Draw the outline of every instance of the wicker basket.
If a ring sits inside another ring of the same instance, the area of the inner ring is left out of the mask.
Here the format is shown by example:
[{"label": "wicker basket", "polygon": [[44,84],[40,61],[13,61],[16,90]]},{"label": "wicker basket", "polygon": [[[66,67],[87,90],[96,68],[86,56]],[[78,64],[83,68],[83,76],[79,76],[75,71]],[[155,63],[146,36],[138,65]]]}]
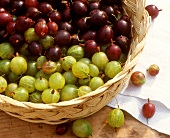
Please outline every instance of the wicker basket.
[{"label": "wicker basket", "polygon": [[77,119],[78,118],[83,118],[91,115],[103,108],[106,105],[114,98],[117,93],[119,93],[122,88],[129,78],[131,74],[133,69],[137,63],[143,49],[145,45],[147,31],[150,25],[151,21],[150,17],[145,10],[145,0],[123,0],[123,7],[125,14],[129,15],[131,19],[132,25],[132,35],[133,37],[129,54],[125,65],[122,71],[118,74],[111,80],[106,83],[101,87],[94,91],[88,94],[78,98],[69,101],[61,102],[53,104],[36,104],[28,102],[19,102],[13,99],[6,96],[0,94],[0,109],[10,115],[29,122],[35,123],[58,124]]}]

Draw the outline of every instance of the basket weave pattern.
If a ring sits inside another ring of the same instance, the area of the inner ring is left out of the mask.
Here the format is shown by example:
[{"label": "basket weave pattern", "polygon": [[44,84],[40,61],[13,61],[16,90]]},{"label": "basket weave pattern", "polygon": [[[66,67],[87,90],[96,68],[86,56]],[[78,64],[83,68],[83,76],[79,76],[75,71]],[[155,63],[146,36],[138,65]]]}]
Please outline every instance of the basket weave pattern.
[{"label": "basket weave pattern", "polygon": [[149,16],[145,10],[145,0],[122,0],[124,12],[131,18],[132,26],[132,35],[133,37],[130,50],[128,56],[125,66],[124,65],[123,70],[112,79],[96,90],[88,94],[78,98],[68,101],[51,104],[38,104],[27,102],[20,102],[6,96],[0,94],[0,109],[4,111],[10,115],[29,122],[35,123],[58,124],[73,120],[80,118],[86,117],[91,115],[98,111],[111,101],[120,91],[129,78],[134,68],[138,61],[142,51],[145,45],[147,32],[149,25],[150,27],[151,20]]}]

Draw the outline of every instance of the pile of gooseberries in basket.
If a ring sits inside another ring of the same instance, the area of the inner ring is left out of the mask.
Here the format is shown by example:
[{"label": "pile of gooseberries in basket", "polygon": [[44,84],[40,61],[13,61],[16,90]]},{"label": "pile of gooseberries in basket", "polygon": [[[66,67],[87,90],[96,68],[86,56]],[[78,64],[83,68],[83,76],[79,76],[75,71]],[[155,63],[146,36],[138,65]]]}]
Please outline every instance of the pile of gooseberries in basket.
[{"label": "pile of gooseberries in basket", "polygon": [[22,102],[45,103],[56,103],[62,101],[67,101],[84,95],[95,90],[103,85],[121,71],[126,60],[129,50],[131,35],[131,27],[130,18],[126,15],[123,14],[122,6],[120,0],[64,0],[66,1],[58,0],[0,0],[0,93]]}]

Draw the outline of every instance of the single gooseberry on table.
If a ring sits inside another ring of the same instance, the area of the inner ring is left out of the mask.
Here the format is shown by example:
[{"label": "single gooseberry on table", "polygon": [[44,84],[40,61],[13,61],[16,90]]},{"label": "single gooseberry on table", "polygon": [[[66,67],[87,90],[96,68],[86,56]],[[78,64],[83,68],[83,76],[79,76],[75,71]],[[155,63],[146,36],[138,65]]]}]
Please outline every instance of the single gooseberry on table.
[{"label": "single gooseberry on table", "polygon": [[108,122],[109,126],[117,128],[122,126],[124,123],[124,114],[120,108],[116,108],[112,110],[111,110],[108,116]]},{"label": "single gooseberry on table", "polygon": [[159,16],[159,11],[162,11],[162,9],[159,10],[157,6],[153,5],[147,5],[145,8],[150,16],[151,16],[151,17],[153,21],[156,17],[157,19],[158,14]]},{"label": "single gooseberry on table", "polygon": [[88,136],[92,135],[92,127],[90,123],[85,119],[78,119],[74,121],[72,127],[72,131],[76,136],[81,137],[90,137]]},{"label": "single gooseberry on table", "polygon": [[139,86],[143,85],[146,81],[145,75],[141,72],[140,71],[136,71],[134,72],[133,72],[130,78],[131,81],[134,85]]},{"label": "single gooseberry on table", "polygon": [[151,103],[149,98],[148,97],[148,102],[143,105],[142,108],[142,112],[143,116],[147,119],[148,122],[148,119],[153,117],[155,113],[156,109],[155,105],[152,103]]},{"label": "single gooseberry on table", "polygon": [[150,75],[155,76],[158,74],[160,69],[158,65],[154,64],[152,64],[152,66],[151,64],[147,70]]}]

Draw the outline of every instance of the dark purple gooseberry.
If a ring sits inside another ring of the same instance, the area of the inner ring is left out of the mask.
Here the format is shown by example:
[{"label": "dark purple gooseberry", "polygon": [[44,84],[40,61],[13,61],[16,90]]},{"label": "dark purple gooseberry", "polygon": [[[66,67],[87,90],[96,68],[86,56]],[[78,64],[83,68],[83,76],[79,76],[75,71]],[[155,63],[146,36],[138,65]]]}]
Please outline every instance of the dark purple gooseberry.
[{"label": "dark purple gooseberry", "polygon": [[107,43],[111,42],[112,38],[113,40],[114,33],[112,29],[109,25],[106,25],[101,28],[100,29],[97,33],[97,38],[98,42],[103,43]]},{"label": "dark purple gooseberry", "polygon": [[49,12],[53,10],[53,9],[52,5],[46,2],[43,2],[38,5],[38,9],[43,13],[41,14],[45,14],[45,15],[49,13]]},{"label": "dark purple gooseberry", "polygon": [[47,15],[50,20],[57,23],[58,24],[62,21],[62,17],[60,13],[60,12],[57,11],[57,10],[54,10],[50,11]]},{"label": "dark purple gooseberry", "polygon": [[25,16],[19,16],[16,21],[16,23],[15,27],[16,31],[20,33],[25,31],[33,25],[34,23],[32,19]]},{"label": "dark purple gooseberry", "polygon": [[34,7],[29,7],[31,8],[28,8],[26,12],[26,16],[34,20],[39,18],[41,14],[41,13],[38,9]]},{"label": "dark purple gooseberry", "polygon": [[69,123],[65,122],[67,123],[58,124],[56,127],[56,134],[61,135],[65,134],[67,131],[69,127]]},{"label": "dark purple gooseberry", "polygon": [[96,40],[97,36],[97,32],[93,30],[88,30],[86,31],[82,34],[80,38],[81,38],[81,40],[85,42],[85,41],[90,40]]},{"label": "dark purple gooseberry", "polygon": [[118,61],[120,57],[122,52],[121,51],[120,47],[119,46],[112,43],[107,47],[105,52],[110,61]]},{"label": "dark purple gooseberry", "polygon": [[62,54],[61,49],[57,46],[52,46],[50,47],[46,50],[44,55],[46,56],[47,60],[50,60],[55,62],[59,60],[61,58]]},{"label": "dark purple gooseberry", "polygon": [[71,34],[73,33],[73,26],[68,22],[61,22],[59,26],[59,30],[65,30]]},{"label": "dark purple gooseberry", "polygon": [[95,10],[96,9],[100,9],[100,2],[99,1],[97,2],[90,2],[88,5],[89,11]]},{"label": "dark purple gooseberry", "polygon": [[93,40],[88,40],[87,42],[86,40],[84,47],[85,57],[90,58],[94,55],[92,54],[96,54],[94,53],[99,52],[98,47],[99,47],[97,43]]},{"label": "dark purple gooseberry", "polygon": [[104,10],[107,14],[108,16],[108,20],[112,22],[114,22],[116,19],[116,17],[114,9],[112,6],[106,6],[104,9]]},{"label": "dark purple gooseberry", "polygon": [[129,51],[130,45],[130,41],[128,37],[121,35],[117,37],[115,41],[115,45],[116,43],[121,49],[123,53],[128,53]]},{"label": "dark purple gooseberry", "polygon": [[88,11],[86,4],[82,3],[84,2],[79,1],[75,1],[74,3],[73,1],[72,8],[73,12],[76,14],[80,16],[86,16]]},{"label": "dark purple gooseberry", "polygon": [[114,32],[118,35],[124,35],[128,37],[131,35],[131,23],[126,21],[122,19],[119,19],[115,22],[114,27]]},{"label": "dark purple gooseberry", "polygon": [[8,35],[10,35],[15,32],[15,26],[16,22],[12,21],[13,22],[9,22],[6,27],[6,31]]},{"label": "dark purple gooseberry", "polygon": [[107,14],[105,14],[107,13],[101,10],[97,9],[90,12],[89,22],[90,26],[95,27],[93,28],[98,28],[103,26],[107,24],[108,18]]},{"label": "dark purple gooseberry", "polygon": [[9,40],[13,47],[18,48],[25,42],[23,35],[15,33],[11,35]]},{"label": "dark purple gooseberry", "polygon": [[39,43],[32,41],[32,42],[28,44],[28,49],[31,54],[35,56],[39,56],[42,55],[43,48],[42,47]]},{"label": "dark purple gooseberry", "polygon": [[13,21],[12,15],[10,13],[6,12],[0,12],[0,27],[6,26],[9,22]]},{"label": "dark purple gooseberry", "polygon": [[[24,13],[25,13],[26,9],[24,3],[24,1],[20,0],[16,0],[18,1],[12,1],[12,4],[10,8],[12,13],[16,15],[20,15]],[[22,11],[22,12],[21,13],[21,11]]]},{"label": "dark purple gooseberry", "polygon": [[71,35],[69,34],[70,33],[65,30],[60,30],[58,31],[57,32],[54,36],[54,41],[55,45],[62,46],[60,47],[65,46],[66,46],[70,43],[71,39]]},{"label": "dark purple gooseberry", "polygon": [[72,18],[72,13],[70,8],[66,8],[62,13],[63,21],[65,21],[69,22]]},{"label": "dark purple gooseberry", "polygon": [[75,25],[78,29],[79,30],[86,30],[88,27],[87,18],[86,17],[82,17],[80,18],[75,21]]}]

